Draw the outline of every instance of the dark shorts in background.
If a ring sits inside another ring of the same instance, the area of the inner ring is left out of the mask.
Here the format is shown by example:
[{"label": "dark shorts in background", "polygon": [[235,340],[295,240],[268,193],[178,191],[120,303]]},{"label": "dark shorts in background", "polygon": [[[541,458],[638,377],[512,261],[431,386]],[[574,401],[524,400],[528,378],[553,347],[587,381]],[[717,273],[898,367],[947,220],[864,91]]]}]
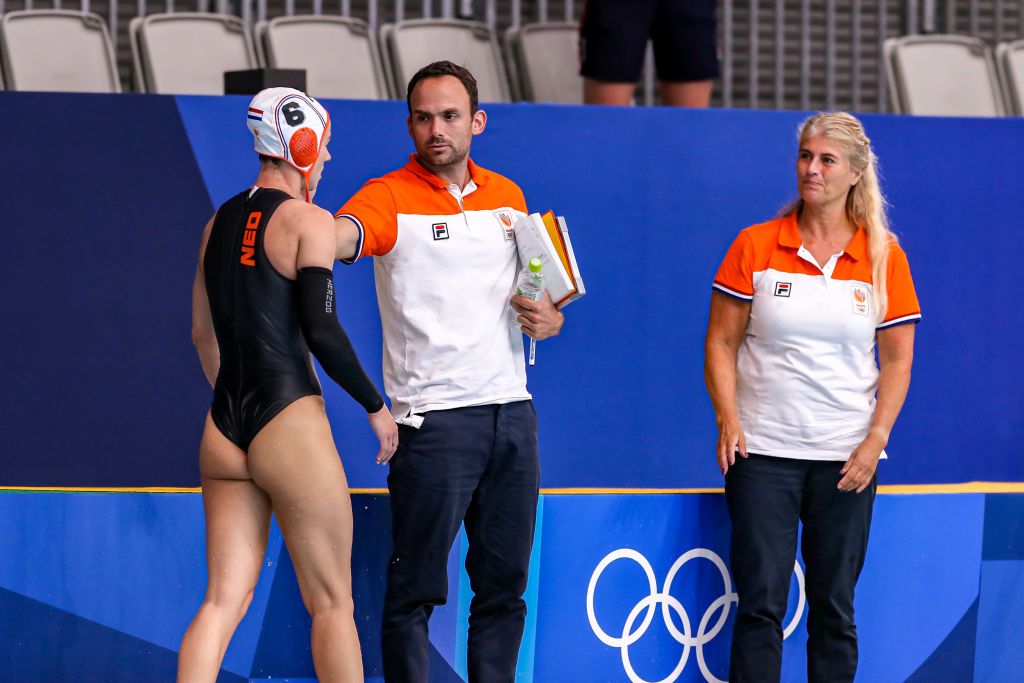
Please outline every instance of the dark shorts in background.
[{"label": "dark shorts in background", "polygon": [[653,40],[658,80],[672,82],[713,80],[719,73],[716,39],[716,0],[588,0],[583,11],[580,42],[582,76],[608,82],[634,83],[640,79],[648,37]]}]

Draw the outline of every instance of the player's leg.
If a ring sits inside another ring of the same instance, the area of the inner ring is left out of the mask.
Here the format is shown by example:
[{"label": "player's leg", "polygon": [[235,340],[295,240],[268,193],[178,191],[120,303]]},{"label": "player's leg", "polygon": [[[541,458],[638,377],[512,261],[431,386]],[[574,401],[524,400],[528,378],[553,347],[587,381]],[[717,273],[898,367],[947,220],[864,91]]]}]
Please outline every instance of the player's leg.
[{"label": "player's leg", "polygon": [[707,108],[710,104],[713,87],[713,80],[703,80],[705,81],[682,82],[660,82],[660,88],[662,103],[668,106],[672,106],[696,108]]},{"label": "player's leg", "polygon": [[270,516],[270,501],[249,477],[245,453],[223,436],[208,416],[200,450],[200,465],[206,522],[207,590],[201,607],[184,635],[179,652],[178,681],[192,683],[215,681],[230,639],[249,606],[265,553]]},{"label": "player's leg", "polygon": [[312,651],[315,668],[320,681],[363,681],[362,660],[354,618],[351,579],[352,513],[348,484],[333,439],[322,400],[319,396],[307,396],[292,403],[272,419],[254,438],[249,449],[249,467],[254,479],[268,494],[295,569],[303,601],[312,618]]},{"label": "player's leg", "polygon": [[719,69],[716,40],[716,15],[717,9],[715,0],[660,0],[652,33],[662,104],[670,106],[693,107],[709,107],[714,80],[718,75]]}]

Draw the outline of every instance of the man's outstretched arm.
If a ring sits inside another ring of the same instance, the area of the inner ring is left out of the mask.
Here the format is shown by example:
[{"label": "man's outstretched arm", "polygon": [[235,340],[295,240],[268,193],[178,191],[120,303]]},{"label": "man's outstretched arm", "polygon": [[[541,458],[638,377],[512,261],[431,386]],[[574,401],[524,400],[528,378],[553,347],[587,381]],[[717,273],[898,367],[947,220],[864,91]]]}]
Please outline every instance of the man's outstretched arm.
[{"label": "man's outstretched arm", "polygon": [[335,260],[345,261],[350,263],[358,257],[362,239],[362,234],[357,224],[350,218],[346,216],[338,216],[334,219],[336,238]]}]

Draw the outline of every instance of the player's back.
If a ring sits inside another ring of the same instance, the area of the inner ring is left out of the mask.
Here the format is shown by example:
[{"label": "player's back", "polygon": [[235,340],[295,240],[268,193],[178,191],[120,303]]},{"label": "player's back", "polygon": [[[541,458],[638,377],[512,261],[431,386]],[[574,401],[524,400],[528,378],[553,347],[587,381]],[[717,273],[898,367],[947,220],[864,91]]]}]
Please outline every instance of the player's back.
[{"label": "player's back", "polygon": [[302,395],[320,394],[320,387],[311,364],[309,351],[301,329],[298,311],[294,303],[294,282],[281,275],[269,261],[264,245],[265,232],[276,210],[292,196],[279,190],[256,187],[238,194],[219,208],[210,232],[203,263],[206,288],[221,359],[214,396],[213,417],[227,436],[240,445],[246,444],[260,427],[282,406]]}]

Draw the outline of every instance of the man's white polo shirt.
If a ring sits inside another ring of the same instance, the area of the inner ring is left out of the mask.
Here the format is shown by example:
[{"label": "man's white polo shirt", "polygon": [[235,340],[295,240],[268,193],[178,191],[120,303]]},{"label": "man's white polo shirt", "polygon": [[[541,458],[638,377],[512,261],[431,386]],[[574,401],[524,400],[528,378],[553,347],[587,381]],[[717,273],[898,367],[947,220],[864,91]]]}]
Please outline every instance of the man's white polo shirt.
[{"label": "man's white polo shirt", "polygon": [[405,167],[369,182],[335,214],[354,220],[361,232],[358,256],[375,255],[375,279],[384,337],[384,382],[396,419],[416,425],[416,416],[426,411],[528,399],[521,332],[514,324],[514,313],[509,305],[519,267],[513,225],[527,210],[521,189],[508,179],[469,163],[471,181],[463,191],[428,172],[412,155]]}]

